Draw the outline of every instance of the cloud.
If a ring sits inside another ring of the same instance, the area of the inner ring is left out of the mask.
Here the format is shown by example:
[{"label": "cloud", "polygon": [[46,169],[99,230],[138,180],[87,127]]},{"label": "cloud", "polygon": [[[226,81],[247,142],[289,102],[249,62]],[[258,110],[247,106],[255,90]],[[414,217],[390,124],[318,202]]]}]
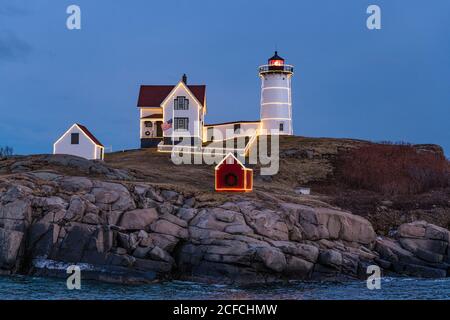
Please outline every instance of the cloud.
[{"label": "cloud", "polygon": [[32,47],[25,41],[21,39],[11,32],[0,32],[0,61],[4,60],[9,61],[15,61],[24,59],[32,51]]}]

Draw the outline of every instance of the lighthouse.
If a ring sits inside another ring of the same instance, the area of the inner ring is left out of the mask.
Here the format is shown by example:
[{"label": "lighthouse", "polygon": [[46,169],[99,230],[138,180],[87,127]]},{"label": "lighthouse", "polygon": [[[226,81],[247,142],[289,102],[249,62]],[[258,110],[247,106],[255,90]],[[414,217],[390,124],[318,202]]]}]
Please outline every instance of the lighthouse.
[{"label": "lighthouse", "polygon": [[293,66],[285,64],[285,60],[278,55],[276,50],[275,54],[268,60],[268,64],[259,67],[259,75],[261,79],[261,129],[269,134],[293,135],[292,120],[291,80],[293,73]]}]

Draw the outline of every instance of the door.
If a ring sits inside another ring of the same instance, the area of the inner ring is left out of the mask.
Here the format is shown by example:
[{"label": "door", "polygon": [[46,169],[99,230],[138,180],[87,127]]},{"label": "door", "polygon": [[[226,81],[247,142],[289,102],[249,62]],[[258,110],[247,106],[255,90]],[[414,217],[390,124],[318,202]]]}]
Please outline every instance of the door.
[{"label": "door", "polygon": [[162,129],[161,126],[163,122],[161,121],[157,121],[156,124],[156,137],[162,137],[163,135]]}]

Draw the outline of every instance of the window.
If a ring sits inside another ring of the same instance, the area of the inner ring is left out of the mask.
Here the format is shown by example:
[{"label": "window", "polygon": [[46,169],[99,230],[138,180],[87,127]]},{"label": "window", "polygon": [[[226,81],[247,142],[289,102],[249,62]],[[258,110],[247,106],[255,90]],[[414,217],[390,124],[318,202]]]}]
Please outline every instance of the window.
[{"label": "window", "polygon": [[207,137],[209,138],[206,138],[210,141],[213,141],[214,139],[214,127],[208,127],[207,132]]},{"label": "window", "polygon": [[71,144],[79,144],[79,133],[72,133],[71,136]]},{"label": "window", "polygon": [[152,128],[153,125],[151,121],[145,121],[145,127]]},{"label": "window", "polygon": [[174,120],[174,129],[177,130],[189,130],[189,118],[185,117],[181,118],[182,117],[175,117]]},{"label": "window", "polygon": [[284,131],[284,123],[280,123],[279,126],[279,130],[280,132]]},{"label": "window", "polygon": [[241,125],[242,124],[234,124],[234,132],[235,134],[239,134],[240,133]]},{"label": "window", "polygon": [[178,96],[174,101],[174,109],[177,110],[188,110],[189,108],[189,100],[185,98],[187,97],[182,96]]}]

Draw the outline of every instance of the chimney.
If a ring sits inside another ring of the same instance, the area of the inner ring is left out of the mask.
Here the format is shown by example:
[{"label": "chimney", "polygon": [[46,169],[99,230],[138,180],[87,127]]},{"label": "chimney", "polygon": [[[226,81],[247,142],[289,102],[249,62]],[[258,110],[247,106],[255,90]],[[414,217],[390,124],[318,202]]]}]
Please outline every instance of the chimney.
[{"label": "chimney", "polygon": [[183,74],[182,79],[183,83],[186,84],[187,84],[187,75],[185,74]]}]

